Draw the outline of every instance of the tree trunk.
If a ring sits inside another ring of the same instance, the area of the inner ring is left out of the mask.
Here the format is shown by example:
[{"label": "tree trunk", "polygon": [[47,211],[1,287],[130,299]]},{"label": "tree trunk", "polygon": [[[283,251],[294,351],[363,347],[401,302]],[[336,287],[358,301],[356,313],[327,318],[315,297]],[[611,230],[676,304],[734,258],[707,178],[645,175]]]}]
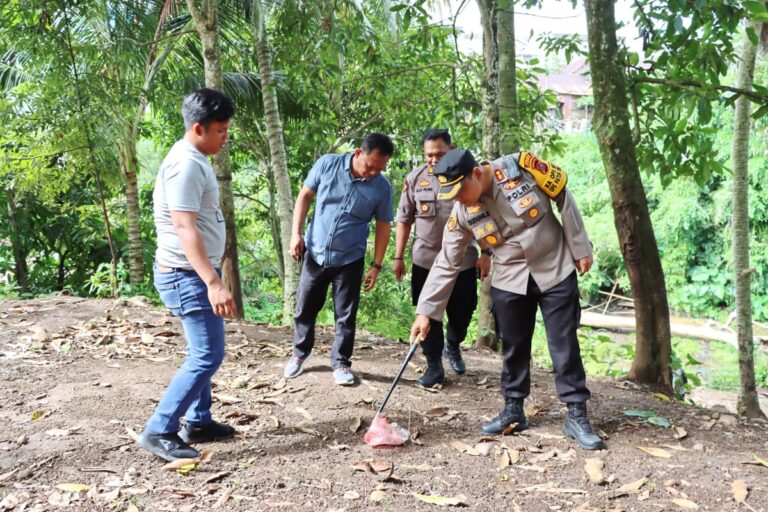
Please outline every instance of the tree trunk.
[{"label": "tree trunk", "polygon": [[[737,408],[740,413],[751,418],[766,417],[761,410],[756,389],[751,302],[751,273],[749,255],[750,235],[748,198],[749,186],[749,172],[748,163],[749,151],[751,103],[750,99],[742,95],[736,101],[735,105],[732,155],[733,167],[732,202],[732,234],[736,313],[740,385]],[[757,48],[748,37],[744,37],[737,79],[736,87],[749,90],[753,83]],[[760,32],[760,25],[754,22],[749,24],[756,34]]]},{"label": "tree trunk", "polygon": [[283,129],[277,102],[276,86],[273,78],[272,65],[269,45],[266,32],[262,30],[262,34],[256,34],[257,40],[256,45],[258,61],[261,76],[262,94],[265,113],[272,169],[277,189],[278,211],[280,222],[280,232],[285,275],[283,282],[283,325],[290,325],[293,321],[298,280],[298,266],[294,264],[290,252],[290,245],[293,211],[293,201],[283,136]]},{"label": "tree trunk", "polygon": [[[496,21],[502,21],[502,16],[497,20],[496,0],[478,0],[478,6],[480,11],[483,34],[484,74],[482,81],[483,85],[483,122],[482,141],[483,157],[489,159],[498,158],[499,154],[499,122],[500,116],[499,101],[500,77],[499,73],[500,57],[497,45],[498,26]],[[491,273],[481,282],[477,312],[477,324],[476,347],[496,350],[498,343],[495,320],[491,311],[491,302],[490,291],[493,272],[491,267]],[[509,71],[509,61],[510,55],[505,54],[505,72]],[[500,38],[506,42],[509,32],[505,30]],[[512,39],[512,66],[514,69],[514,39]],[[509,91],[509,82],[505,76],[505,92]],[[505,44],[505,51],[509,50],[509,46]]]},{"label": "tree trunk", "polygon": [[[229,148],[226,144],[213,158],[213,166],[220,188],[220,204],[225,223],[226,235],[225,248],[221,263],[223,285],[231,292],[237,306],[238,316],[242,318],[244,311],[238,252],[234,202],[229,154]],[[203,0],[203,8],[198,7],[197,0],[186,0],[200,38],[203,51],[205,81],[206,87],[223,91],[224,87],[217,12],[218,2],[214,0]]]},{"label": "tree trunk", "polygon": [[668,391],[672,389],[670,368],[671,344],[668,306],[663,272],[630,131],[625,80],[617,50],[616,29],[613,0],[585,0],[592,82],[595,105],[593,120],[610,189],[617,233],[624,260],[630,279],[635,307],[636,327],[636,349],[629,379],[658,386]]},{"label": "tree trunk", "polygon": [[133,135],[134,131],[128,128],[125,140],[118,142],[121,168],[125,178],[125,196],[127,211],[128,233],[129,279],[130,285],[140,285],[144,279],[144,268],[143,251],[140,224],[140,210],[138,180],[138,166],[136,146],[136,140]]},{"label": "tree trunk", "polygon": [[497,32],[496,36],[498,57],[498,86],[499,120],[499,146],[501,155],[511,154],[520,151],[519,141],[516,136],[517,132],[517,110],[516,53],[514,23],[514,3],[510,0],[505,7],[499,7],[497,11]]},{"label": "tree trunk", "polygon": [[8,209],[8,213],[7,217],[11,234],[11,240],[15,269],[15,280],[20,292],[24,293],[28,291],[28,280],[27,249],[23,234],[23,229],[19,218],[18,209],[16,205],[16,196],[13,189],[9,184],[5,191],[7,197]]}]

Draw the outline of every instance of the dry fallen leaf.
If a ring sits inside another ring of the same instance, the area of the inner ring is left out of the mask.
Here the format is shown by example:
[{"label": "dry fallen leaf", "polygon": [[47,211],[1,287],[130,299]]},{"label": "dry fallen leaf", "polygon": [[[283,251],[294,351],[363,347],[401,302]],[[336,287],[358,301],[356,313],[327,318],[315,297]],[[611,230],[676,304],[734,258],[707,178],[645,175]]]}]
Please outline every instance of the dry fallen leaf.
[{"label": "dry fallen leaf", "polygon": [[748,495],[748,488],[745,481],[741,480],[736,480],[732,482],[731,488],[734,498],[737,503],[744,503]]},{"label": "dry fallen leaf", "polygon": [[698,509],[698,505],[694,502],[690,500],[681,498],[676,498],[671,501],[683,509],[689,510],[693,510]]},{"label": "dry fallen leaf", "polygon": [[386,493],[382,490],[374,490],[369,496],[369,500],[376,503],[380,502],[384,500],[386,496]]},{"label": "dry fallen leaf", "polygon": [[358,461],[351,466],[355,471],[368,472],[372,472],[372,469],[368,461]]},{"label": "dry fallen leaf", "polygon": [[386,471],[390,471],[393,467],[392,463],[387,461],[379,460],[373,460],[369,462],[370,466],[373,471],[377,473],[385,472]]},{"label": "dry fallen leaf", "polygon": [[35,410],[34,409],[31,416],[31,420],[34,421],[42,419],[47,417],[51,415],[52,413],[51,411]]},{"label": "dry fallen leaf", "polygon": [[481,442],[474,446],[475,450],[482,456],[488,456],[492,448],[495,447],[495,443],[487,442]]},{"label": "dry fallen leaf", "polygon": [[211,397],[216,400],[223,405],[229,405],[239,403],[243,400],[234,396],[216,393],[211,393]]},{"label": "dry fallen leaf", "polygon": [[516,422],[511,424],[506,428],[504,430],[502,433],[502,436],[512,435],[515,430],[519,425],[520,424]]},{"label": "dry fallen leaf", "polygon": [[323,437],[322,436],[318,431],[305,427],[301,425],[298,425],[294,427],[295,429],[301,432],[319,437]]},{"label": "dry fallen leaf", "polygon": [[595,458],[588,458],[585,462],[585,469],[589,477],[589,481],[594,484],[600,485],[605,483],[605,477],[603,473],[604,463],[601,459]]},{"label": "dry fallen leaf", "polygon": [[205,479],[205,483],[211,483],[216,482],[222,479],[230,474],[230,472],[228,471],[224,471],[213,474],[209,477]]},{"label": "dry fallen leaf", "polygon": [[132,503],[131,502],[126,510],[126,512],[140,512],[138,508],[135,504]]},{"label": "dry fallen leaf", "polygon": [[446,415],[448,412],[448,407],[437,407],[429,409],[427,412],[426,410],[425,416],[430,417],[438,417]]},{"label": "dry fallen leaf", "polygon": [[314,419],[308,411],[301,407],[296,407],[295,410],[300,414],[308,421],[313,421]]},{"label": "dry fallen leaf", "polygon": [[357,491],[351,490],[350,491],[346,491],[342,497],[346,500],[355,500],[360,499],[360,495]]},{"label": "dry fallen leaf", "polygon": [[628,483],[621,486],[618,490],[619,493],[625,493],[623,492],[631,493],[638,492],[643,485],[648,481],[648,477],[644,477],[633,482]]},{"label": "dry fallen leaf", "polygon": [[56,488],[64,491],[71,492],[78,492],[90,490],[90,486],[86,484],[76,483],[65,483],[56,485]]},{"label": "dry fallen leaf", "polygon": [[78,427],[73,427],[65,429],[51,429],[46,431],[46,434],[53,437],[63,437],[72,435],[78,432],[81,427],[77,426]]},{"label": "dry fallen leaf", "polygon": [[687,431],[681,427],[675,426],[673,430],[673,435],[675,439],[680,440],[684,438],[688,435]]},{"label": "dry fallen leaf", "polygon": [[191,470],[195,468],[199,462],[199,458],[181,458],[170,462],[163,466],[162,465],[162,469],[169,471],[180,469],[185,469],[189,466],[192,466]]},{"label": "dry fallen leaf", "polygon": [[353,433],[355,433],[360,429],[361,425],[361,419],[358,415],[351,420],[349,430]]},{"label": "dry fallen leaf", "polygon": [[511,465],[511,461],[509,451],[503,449],[497,457],[497,467],[502,470],[506,468]]},{"label": "dry fallen leaf", "polygon": [[638,449],[647,453],[655,457],[664,458],[670,458],[673,456],[669,452],[665,450],[660,448],[650,447],[645,447],[637,446]]},{"label": "dry fallen leaf", "polygon": [[462,442],[458,441],[455,441],[450,444],[453,448],[463,453],[467,453],[469,455],[476,456],[480,456],[480,453],[472,447]]},{"label": "dry fallen leaf", "polygon": [[422,501],[433,504],[441,506],[467,506],[466,497],[462,495],[452,497],[432,496],[415,493],[413,493],[413,496]]}]

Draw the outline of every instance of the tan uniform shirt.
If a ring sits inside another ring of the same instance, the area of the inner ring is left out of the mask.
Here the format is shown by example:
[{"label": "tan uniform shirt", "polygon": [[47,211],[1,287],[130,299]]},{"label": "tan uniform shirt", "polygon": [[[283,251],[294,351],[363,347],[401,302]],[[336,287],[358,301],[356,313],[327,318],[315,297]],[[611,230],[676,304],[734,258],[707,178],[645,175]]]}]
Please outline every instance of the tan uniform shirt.
[{"label": "tan uniform shirt", "polygon": [[[430,269],[442,247],[444,229],[454,205],[454,200],[437,200],[437,196],[440,186],[438,180],[430,171],[429,167],[425,164],[413,170],[406,176],[404,189],[401,194],[396,217],[397,222],[415,226],[414,240],[412,246],[412,260],[415,265],[423,268]],[[478,251],[473,243],[464,252],[458,270],[464,270],[474,267],[478,257]]]},{"label": "tan uniform shirt", "polygon": [[[526,295],[528,279],[531,274],[541,290],[546,291],[560,283],[575,270],[574,261],[592,255],[592,249],[578,208],[570,191],[566,187],[552,200],[537,185],[532,175],[521,169],[520,179],[503,181],[505,174],[497,172],[499,160],[487,165],[493,166],[495,179],[489,190],[481,196],[479,205],[466,207],[456,202],[443,234],[443,247],[437,257],[421,293],[416,312],[433,319],[441,319],[454,285],[466,249],[474,239],[481,239],[492,246],[494,267],[492,286],[505,291]],[[551,202],[557,204],[562,221],[562,226],[552,210]]]}]

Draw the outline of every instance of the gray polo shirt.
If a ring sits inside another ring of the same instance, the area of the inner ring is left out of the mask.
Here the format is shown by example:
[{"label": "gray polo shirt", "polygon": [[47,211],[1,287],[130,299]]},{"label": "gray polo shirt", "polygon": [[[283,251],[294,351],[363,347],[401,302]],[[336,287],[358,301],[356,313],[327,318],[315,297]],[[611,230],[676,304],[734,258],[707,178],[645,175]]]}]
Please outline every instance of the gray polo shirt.
[{"label": "gray polo shirt", "polygon": [[193,269],[182,248],[180,240],[173,227],[170,211],[194,212],[198,214],[196,226],[203,239],[207,255],[213,266],[218,267],[225,248],[225,225],[219,202],[219,188],[215,174],[207,156],[187,141],[183,139],[176,142],[163,161],[158,172],[153,195],[154,207],[154,218],[157,234],[156,263],[167,267]]}]

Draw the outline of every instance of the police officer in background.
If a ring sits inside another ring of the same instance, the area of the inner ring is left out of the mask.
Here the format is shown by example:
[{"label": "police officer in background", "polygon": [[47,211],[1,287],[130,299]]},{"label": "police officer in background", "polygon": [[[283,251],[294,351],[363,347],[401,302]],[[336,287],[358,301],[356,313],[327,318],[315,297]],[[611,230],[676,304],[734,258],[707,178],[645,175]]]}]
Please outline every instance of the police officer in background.
[{"label": "police officer in background", "polygon": [[[440,184],[433,172],[436,164],[453,147],[449,130],[431,129],[424,134],[422,141],[426,163],[410,172],[405,180],[397,211],[396,242],[393,270],[397,279],[401,281],[406,272],[403,259],[411,229],[415,224],[415,234],[412,246],[412,271],[411,284],[413,305],[415,306],[433,263],[442,246],[443,230],[454,205],[454,198],[438,198]],[[467,330],[477,303],[477,268],[483,278],[487,275],[490,264],[490,249],[485,249],[485,253],[480,259],[475,245],[469,245],[460,263],[455,285],[446,305],[447,331],[444,337],[442,322],[442,315],[430,320],[430,331],[421,345],[429,367],[417,383],[425,387],[432,387],[446,380],[441,358],[444,353],[455,374],[462,374],[467,370],[459,347],[467,335]]]},{"label": "police officer in background", "polygon": [[[528,427],[523,404],[530,391],[530,368],[531,344],[537,308],[541,308],[555,374],[556,387],[560,400],[566,403],[568,412],[563,429],[564,435],[574,439],[583,449],[592,450],[604,447],[602,440],[593,432],[587,417],[586,402],[590,397],[576,333],[580,317],[579,294],[576,271],[582,275],[590,269],[593,259],[591,245],[575,200],[566,186],[567,176],[560,168],[525,152],[478,164],[472,154],[464,149],[453,149],[441,159],[433,171],[442,185],[437,197],[442,200],[457,199],[443,233],[443,246],[425,283],[419,299],[411,335],[424,337],[430,329],[430,320],[441,319],[466,253],[473,240],[481,240],[492,247],[494,264],[491,298],[503,343],[503,365],[501,375],[501,393],[505,400],[505,406],[498,416],[480,428],[486,434],[500,434],[511,425],[518,432]],[[562,221],[561,225],[552,210],[552,201],[557,205]]]}]

